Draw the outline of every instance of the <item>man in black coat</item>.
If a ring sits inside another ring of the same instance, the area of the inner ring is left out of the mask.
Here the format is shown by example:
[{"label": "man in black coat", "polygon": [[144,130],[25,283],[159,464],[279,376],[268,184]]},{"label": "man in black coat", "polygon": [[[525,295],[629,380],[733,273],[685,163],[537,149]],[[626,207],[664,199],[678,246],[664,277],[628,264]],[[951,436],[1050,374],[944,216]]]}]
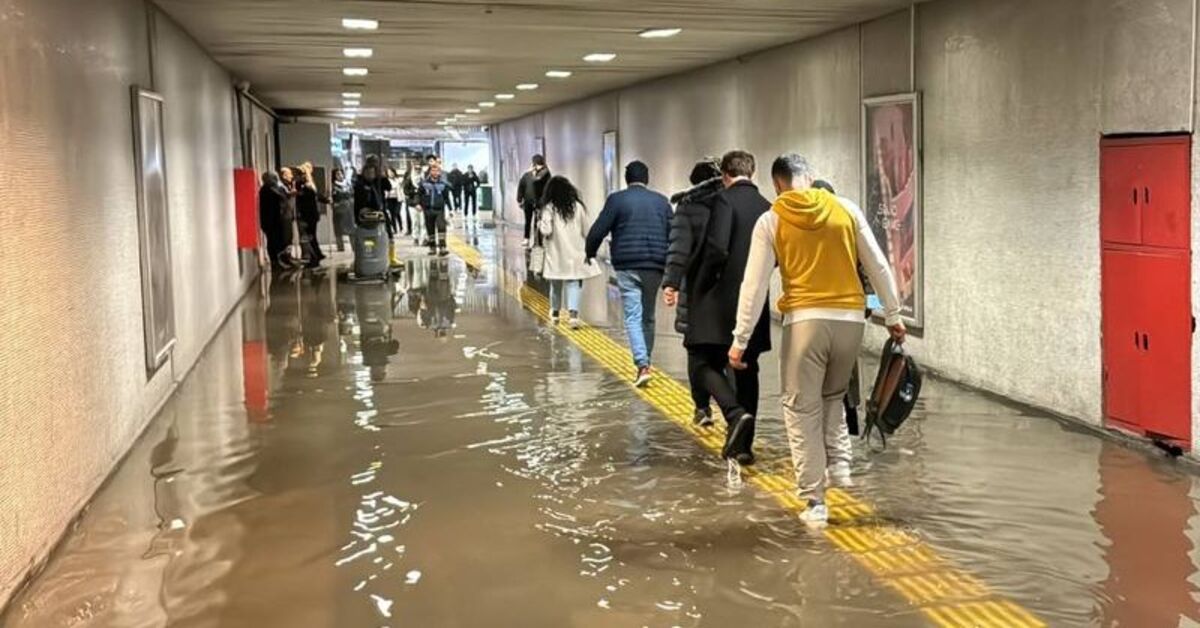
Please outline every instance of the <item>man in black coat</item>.
[{"label": "man in black coat", "polygon": [[539,154],[535,154],[532,159],[532,168],[522,176],[518,186],[518,202],[522,207],[525,219],[524,232],[524,244],[527,248],[531,246],[532,228],[536,210],[540,208],[543,194],[547,183],[551,177],[550,172],[547,167],[545,158]]},{"label": "man in black coat", "polygon": [[[664,277],[664,302],[669,307],[676,307],[675,331],[686,336],[688,327],[688,290],[686,275],[702,246],[709,217],[717,196],[724,188],[718,161],[714,157],[698,162],[694,167],[689,179],[693,187],[672,197],[671,201],[677,205],[671,225],[670,242]],[[699,374],[698,366],[703,360],[700,354],[689,352],[689,382],[691,395],[696,408],[693,419],[695,424],[704,427],[712,426],[711,396]]]},{"label": "man in black coat", "polygon": [[480,178],[474,169],[473,165],[468,165],[468,168],[462,179],[463,185],[463,216],[475,216],[477,212],[477,191],[481,184]]},{"label": "man in black coat", "polygon": [[458,164],[454,163],[452,168],[446,176],[446,180],[450,188],[452,203],[452,211],[461,211],[463,206],[463,196],[462,198],[464,179],[464,173],[459,169]]},{"label": "man in black coat", "polygon": [[281,183],[277,172],[267,171],[262,174],[262,185],[259,191],[260,228],[265,235],[267,252],[272,267],[281,267],[283,254],[291,242],[292,231],[291,226],[295,216],[289,215],[289,192]]},{"label": "man in black coat", "polygon": [[684,341],[689,353],[689,367],[717,402],[727,423],[731,424],[746,416],[737,439],[728,439],[722,454],[744,465],[754,464],[752,445],[759,398],[758,357],[770,349],[770,327],[768,309],[764,308],[747,348],[745,362],[749,368],[732,371],[733,385],[730,384],[728,352],[733,340],[732,332],[736,324],[737,300],[732,295],[739,293],[746,268],[754,227],[758,219],[772,207],[752,181],[756,167],[753,154],[734,150],[722,157],[721,170],[725,189],[717,195],[710,216],[703,245],[686,277],[689,301],[688,326]]}]

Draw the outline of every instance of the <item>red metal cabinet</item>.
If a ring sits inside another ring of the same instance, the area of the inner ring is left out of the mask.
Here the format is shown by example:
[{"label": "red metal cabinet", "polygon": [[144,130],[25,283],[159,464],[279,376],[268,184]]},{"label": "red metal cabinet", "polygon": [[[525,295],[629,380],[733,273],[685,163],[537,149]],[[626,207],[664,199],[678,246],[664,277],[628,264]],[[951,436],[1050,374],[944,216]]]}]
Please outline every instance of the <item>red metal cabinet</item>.
[{"label": "red metal cabinet", "polygon": [[1191,351],[1192,335],[1190,227],[1190,137],[1104,139],[1101,150],[1102,319],[1105,411],[1108,422],[1187,445],[1191,435]]},{"label": "red metal cabinet", "polygon": [[1184,250],[1190,250],[1190,143],[1184,138],[1170,138],[1170,140],[1138,147],[1139,165],[1143,165],[1134,186],[1140,186],[1142,245]]},{"label": "red metal cabinet", "polygon": [[1138,147],[1116,145],[1103,148],[1101,152],[1101,224],[1102,240],[1107,243],[1141,244],[1142,230],[1140,204],[1140,194],[1137,185],[1141,168],[1138,162]]}]

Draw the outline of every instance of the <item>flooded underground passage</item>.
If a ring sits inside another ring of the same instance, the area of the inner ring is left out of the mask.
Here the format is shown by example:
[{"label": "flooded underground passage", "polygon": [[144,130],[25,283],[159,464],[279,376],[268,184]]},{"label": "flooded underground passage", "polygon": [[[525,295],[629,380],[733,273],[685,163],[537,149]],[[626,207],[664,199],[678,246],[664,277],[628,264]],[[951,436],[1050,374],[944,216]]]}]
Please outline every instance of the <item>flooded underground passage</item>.
[{"label": "flooded underground passage", "polygon": [[177,392],[0,620],[3,628],[199,626],[391,627],[834,626],[1174,626],[1198,619],[1195,474],[1145,451],[929,376],[912,419],[881,449],[854,442],[851,485],[829,492],[829,525],[817,529],[803,524],[777,398],[780,368],[765,357],[755,465],[740,467],[722,460],[723,421],[706,428],[693,423],[686,359],[667,312],[659,312],[655,378],[643,388],[632,387],[633,364],[622,333],[615,286],[603,281],[586,286],[580,325],[550,322],[545,281],[530,277],[520,231],[479,227],[450,233],[448,257],[402,246],[398,269],[387,282],[354,282],[345,264],[267,277],[246,297]]}]

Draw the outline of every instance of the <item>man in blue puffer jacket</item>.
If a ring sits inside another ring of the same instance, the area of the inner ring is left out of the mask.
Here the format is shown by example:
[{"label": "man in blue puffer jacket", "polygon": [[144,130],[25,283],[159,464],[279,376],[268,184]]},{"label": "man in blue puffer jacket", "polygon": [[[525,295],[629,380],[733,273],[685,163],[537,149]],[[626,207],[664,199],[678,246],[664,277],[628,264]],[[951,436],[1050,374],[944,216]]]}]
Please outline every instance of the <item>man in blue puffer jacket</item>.
[{"label": "man in blue puffer jacket", "polygon": [[625,169],[627,189],[610,195],[587,238],[586,255],[588,259],[594,258],[604,240],[611,234],[611,260],[622,299],[626,330],[637,371],[635,386],[642,387],[649,383],[651,376],[651,359],[654,343],[655,311],[658,291],[661,285],[669,244],[670,225],[672,218],[671,206],[666,196],[648,189],[649,170],[645,163],[633,161]]}]

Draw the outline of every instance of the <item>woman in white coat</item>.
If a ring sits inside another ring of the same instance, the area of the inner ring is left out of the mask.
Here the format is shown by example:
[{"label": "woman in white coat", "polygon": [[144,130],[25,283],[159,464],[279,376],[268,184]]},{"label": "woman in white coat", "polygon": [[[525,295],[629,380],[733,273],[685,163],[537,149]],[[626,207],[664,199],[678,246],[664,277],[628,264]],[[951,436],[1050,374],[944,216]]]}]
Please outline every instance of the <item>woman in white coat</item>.
[{"label": "woman in white coat", "polygon": [[579,192],[567,178],[554,175],[547,184],[538,221],[539,232],[542,236],[545,253],[544,277],[550,284],[551,321],[557,323],[560,319],[563,308],[567,310],[571,327],[579,328],[579,305],[584,280],[598,276],[603,272],[594,262],[587,262],[585,252],[587,231],[589,227],[586,207],[579,197]]}]

